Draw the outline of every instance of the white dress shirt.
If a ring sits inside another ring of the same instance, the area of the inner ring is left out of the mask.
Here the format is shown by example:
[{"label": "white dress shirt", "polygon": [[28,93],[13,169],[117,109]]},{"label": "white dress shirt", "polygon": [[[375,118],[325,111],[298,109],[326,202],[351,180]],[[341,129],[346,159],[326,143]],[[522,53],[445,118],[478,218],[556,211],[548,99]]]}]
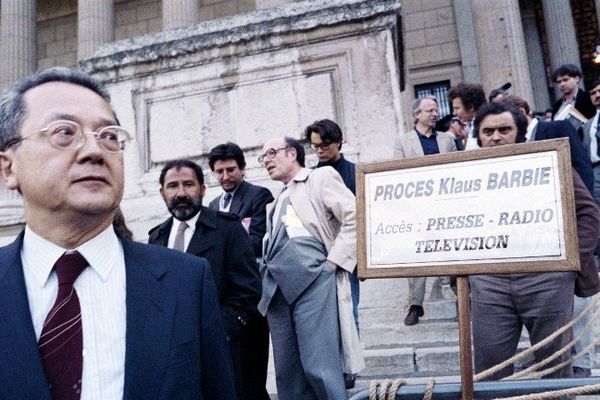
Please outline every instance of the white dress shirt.
[{"label": "white dress shirt", "polygon": [[526,141],[529,142],[534,140],[535,138],[534,136],[532,139],[532,135],[537,126],[539,121],[538,120],[537,118],[532,118],[527,127],[526,137]]},{"label": "white dress shirt", "polygon": [[589,133],[590,137],[590,157],[592,163],[600,162],[600,158],[597,151],[598,147],[598,143],[596,134],[597,130],[598,120],[600,112],[597,110],[596,114],[592,120]]},{"label": "white dress shirt", "polygon": [[[184,232],[184,248],[186,251],[195,230],[196,226],[201,211],[200,211],[190,219],[186,221],[188,228]],[[168,248],[173,249],[174,245],[175,239],[179,225],[183,222],[174,217],[173,218],[173,222],[169,236],[168,244]]]},{"label": "white dress shirt", "polygon": [[[88,261],[89,265],[79,276],[74,284],[80,303],[82,318],[83,354],[82,387],[81,400],[111,400],[123,398],[125,354],[126,320],[126,285],[125,262],[122,246],[111,225],[100,234],[75,249]],[[39,340],[44,322],[56,299],[58,288],[57,276],[53,269],[54,264],[67,250],[60,247],[39,236],[27,226],[25,230],[21,258],[30,309],[36,337]]]},{"label": "white dress shirt", "polygon": [[574,107],[579,89],[578,88],[576,92],[569,102],[566,102],[563,97],[561,105],[554,116],[553,120],[555,121],[564,120],[568,118],[570,110]]},{"label": "white dress shirt", "polygon": [[465,124],[465,128],[467,133],[467,139],[465,145],[465,150],[477,149],[481,148],[480,147],[477,142],[477,137],[473,136],[473,132],[474,128],[473,123],[473,119]]},{"label": "white dress shirt", "polygon": [[229,212],[234,197],[239,185],[233,190],[234,191],[229,192],[232,196],[230,201],[226,208],[224,205],[224,197],[227,192],[224,191],[220,197],[219,202],[219,211],[225,212]]}]

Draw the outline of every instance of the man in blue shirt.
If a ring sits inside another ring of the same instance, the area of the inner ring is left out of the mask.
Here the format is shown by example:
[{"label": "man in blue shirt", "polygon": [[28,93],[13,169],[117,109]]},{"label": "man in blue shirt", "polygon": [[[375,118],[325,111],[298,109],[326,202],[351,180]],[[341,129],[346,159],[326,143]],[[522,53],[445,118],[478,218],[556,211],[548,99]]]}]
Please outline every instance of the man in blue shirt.
[{"label": "man in blue shirt", "polygon": [[[438,116],[438,110],[437,99],[433,96],[424,96],[413,101],[413,113],[415,126],[410,132],[401,135],[395,145],[395,158],[401,159],[405,158],[416,157],[449,152],[457,150],[453,135],[447,132],[437,132],[434,128],[436,124]],[[426,277],[419,277],[417,278],[408,278],[409,288],[408,302],[409,309],[404,321],[405,325],[416,325],[419,321],[419,317],[424,315],[423,303],[425,294],[426,284]]]}]

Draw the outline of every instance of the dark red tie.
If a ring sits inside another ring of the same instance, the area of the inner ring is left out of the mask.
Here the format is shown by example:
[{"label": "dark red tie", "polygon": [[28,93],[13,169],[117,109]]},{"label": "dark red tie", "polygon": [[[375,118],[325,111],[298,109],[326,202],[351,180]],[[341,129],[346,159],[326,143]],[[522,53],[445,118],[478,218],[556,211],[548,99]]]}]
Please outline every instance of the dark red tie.
[{"label": "dark red tie", "polygon": [[87,267],[88,263],[79,252],[69,253],[65,253],[58,259],[54,267],[58,278],[58,292],[56,300],[45,321],[39,341],[39,349],[43,365],[53,400],[80,400],[83,357],[82,355],[83,341],[80,304],[73,284],[82,271]]}]

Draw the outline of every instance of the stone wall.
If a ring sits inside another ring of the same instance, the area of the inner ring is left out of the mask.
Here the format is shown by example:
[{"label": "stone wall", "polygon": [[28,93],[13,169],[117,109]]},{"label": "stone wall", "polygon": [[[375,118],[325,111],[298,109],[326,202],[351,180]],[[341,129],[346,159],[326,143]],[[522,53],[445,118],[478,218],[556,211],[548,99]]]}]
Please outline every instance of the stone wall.
[{"label": "stone wall", "polygon": [[[77,66],[77,0],[38,1],[38,69],[43,69],[58,65],[72,67]],[[162,0],[116,0],[115,5],[115,39],[120,40],[162,31]],[[255,0],[198,0],[199,14],[200,20],[204,21],[254,10],[258,7]]]},{"label": "stone wall", "polygon": [[188,157],[198,161],[204,167],[208,186],[207,202],[219,192],[216,181],[208,171],[206,154],[214,145],[230,140],[238,143],[246,153],[248,179],[278,191],[281,186],[271,181],[256,160],[264,141],[270,136],[284,134],[300,138],[305,126],[320,118],[331,118],[339,122],[345,134],[344,150],[350,159],[357,161],[381,160],[392,156],[392,144],[402,125],[396,46],[399,41],[396,22],[400,4],[394,0],[334,0],[326,2],[303,2],[205,22],[188,28],[120,41],[101,48],[92,59],[82,62],[83,68],[108,84],[120,121],[136,138],[126,153],[126,186],[123,211],[137,239],[145,240],[148,229],[168,215],[158,191],[158,174],[165,162],[175,158]]},{"label": "stone wall", "polygon": [[38,57],[38,69],[45,69],[57,65],[69,67],[75,67],[77,60],[77,15],[73,13],[70,14],[58,16],[45,20],[38,21],[37,45]]},{"label": "stone wall", "polygon": [[130,1],[119,2],[115,4],[115,39],[119,40],[151,33],[162,31],[162,0],[132,0]]},{"label": "stone wall", "polygon": [[255,10],[256,8],[256,0],[199,0],[199,17],[201,21],[211,20],[217,18]]},{"label": "stone wall", "polygon": [[452,0],[403,0],[402,5],[402,23],[405,51],[405,65],[404,69],[406,85],[406,89],[402,94],[404,121],[403,131],[407,133],[412,127],[411,103],[414,99],[415,85],[432,82],[449,81],[453,85],[462,81],[461,58],[452,3]]}]

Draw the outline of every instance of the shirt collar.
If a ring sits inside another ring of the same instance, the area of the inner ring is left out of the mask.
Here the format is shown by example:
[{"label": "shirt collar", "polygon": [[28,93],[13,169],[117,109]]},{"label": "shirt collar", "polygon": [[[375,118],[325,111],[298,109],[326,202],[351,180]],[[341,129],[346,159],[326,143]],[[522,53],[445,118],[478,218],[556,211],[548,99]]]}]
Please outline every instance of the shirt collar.
[{"label": "shirt collar", "polygon": [[239,184],[235,187],[236,188],[230,191],[227,191],[223,190],[223,196],[226,193],[230,193],[232,196],[233,197],[238,189],[241,183],[240,181],[240,184]]},{"label": "shirt collar", "polygon": [[537,118],[532,118],[527,127],[527,131],[526,134],[527,140],[530,140],[534,129],[536,128],[539,121],[538,122]]},{"label": "shirt collar", "polygon": [[[194,231],[198,220],[201,213],[200,209],[198,213],[197,213],[191,218],[185,221],[190,229]],[[172,229],[177,229],[177,228],[182,221],[174,217],[173,218],[174,222],[177,222],[177,224],[174,223]]]},{"label": "shirt collar", "polygon": [[576,88],[575,92],[573,96],[570,101],[567,101],[564,96],[562,97],[563,103],[567,104],[571,104],[576,102],[578,93],[579,92],[579,88]]},{"label": "shirt collar", "polygon": [[423,134],[418,130],[416,126],[415,125],[414,129],[418,136],[423,138],[425,139],[429,139],[432,137],[436,137],[437,133],[435,129],[433,128],[432,127],[432,132],[430,136],[428,137]]},{"label": "shirt collar", "polygon": [[70,250],[65,249],[49,241],[38,235],[26,225],[21,254],[22,259],[27,259],[26,265],[36,266],[31,271],[36,281],[43,287],[46,283],[50,275],[57,260],[67,251],[77,251],[87,260],[90,266],[100,277],[103,281],[107,280],[119,256],[122,252],[120,246],[120,242],[111,223],[106,229],[96,236],[78,247],[74,249]]},{"label": "shirt collar", "polygon": [[308,177],[309,173],[310,175],[311,170],[306,168],[301,168],[295,175],[289,183],[288,181],[288,185],[292,182],[296,182],[305,181]]}]

